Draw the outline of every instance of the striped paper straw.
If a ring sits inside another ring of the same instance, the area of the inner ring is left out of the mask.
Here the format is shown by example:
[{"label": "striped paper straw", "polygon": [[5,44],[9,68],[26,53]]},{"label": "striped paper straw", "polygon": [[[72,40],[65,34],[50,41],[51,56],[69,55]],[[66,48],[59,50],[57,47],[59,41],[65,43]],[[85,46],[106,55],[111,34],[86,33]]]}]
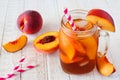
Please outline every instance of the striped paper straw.
[{"label": "striped paper straw", "polygon": [[64,13],[66,17],[72,28],[74,31],[76,28],[76,27],[70,14],[69,13],[68,8],[65,8],[64,11]]},{"label": "striped paper straw", "polygon": [[29,70],[34,68],[38,66],[39,65],[28,65],[24,68],[22,68],[21,69],[20,64],[22,64],[25,60],[27,58],[23,57],[18,61],[18,64],[13,68],[13,72],[10,73],[5,76],[7,77],[0,77],[0,80],[7,80],[16,76],[18,72],[19,73],[22,73]]}]

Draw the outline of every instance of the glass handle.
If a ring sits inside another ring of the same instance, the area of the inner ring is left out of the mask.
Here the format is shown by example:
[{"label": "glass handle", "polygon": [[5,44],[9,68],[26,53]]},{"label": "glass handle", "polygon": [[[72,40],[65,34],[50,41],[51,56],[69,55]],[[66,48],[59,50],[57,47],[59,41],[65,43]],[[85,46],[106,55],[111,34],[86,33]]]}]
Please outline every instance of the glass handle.
[{"label": "glass handle", "polygon": [[103,30],[100,30],[99,33],[99,39],[98,50],[98,54],[96,54],[100,57],[104,56],[104,54],[105,56],[108,51],[109,43],[109,33]]}]

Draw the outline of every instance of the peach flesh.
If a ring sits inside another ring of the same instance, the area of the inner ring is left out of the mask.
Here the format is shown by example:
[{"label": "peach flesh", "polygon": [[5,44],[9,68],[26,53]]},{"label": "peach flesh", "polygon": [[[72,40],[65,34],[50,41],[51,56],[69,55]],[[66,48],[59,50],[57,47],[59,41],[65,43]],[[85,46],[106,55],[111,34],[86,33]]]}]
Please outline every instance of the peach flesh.
[{"label": "peach flesh", "polygon": [[52,53],[56,51],[59,47],[59,39],[58,41],[59,32],[55,31],[50,31],[45,33],[44,33],[38,36],[33,42],[35,49],[36,49],[41,52],[46,53]]},{"label": "peach flesh", "polygon": [[100,73],[104,76],[109,76],[113,73],[115,72],[115,68],[113,64],[110,62],[109,62],[107,57],[105,56],[101,56],[103,57],[97,57],[97,68]]},{"label": "peach flesh", "polygon": [[93,9],[89,11],[86,17],[88,21],[92,22],[93,24],[97,24],[101,30],[105,30],[113,32],[115,32],[115,27],[113,19],[111,15],[105,11],[100,9]]},{"label": "peach flesh", "polygon": [[91,9],[93,10],[89,11],[88,15],[93,15],[103,18],[107,20],[114,26],[114,22],[111,16],[112,15],[109,15],[106,11],[99,9]]},{"label": "peach flesh", "polygon": [[13,41],[11,41],[7,43],[3,44],[3,48],[8,52],[13,52],[11,53],[16,52],[20,50],[25,47],[26,43],[27,45],[27,39],[28,41],[27,36],[23,35],[22,34],[19,38]]}]

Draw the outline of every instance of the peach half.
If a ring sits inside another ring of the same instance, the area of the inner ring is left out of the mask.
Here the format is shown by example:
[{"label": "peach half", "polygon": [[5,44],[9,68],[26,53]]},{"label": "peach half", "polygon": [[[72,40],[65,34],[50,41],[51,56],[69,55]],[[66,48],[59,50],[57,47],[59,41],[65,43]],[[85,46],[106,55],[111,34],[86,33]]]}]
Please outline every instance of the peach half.
[{"label": "peach half", "polygon": [[6,51],[11,52],[15,52],[20,50],[26,45],[27,41],[27,36],[23,35],[22,34],[19,38],[13,41],[11,41],[7,43],[3,44],[3,47]]},{"label": "peach half", "polygon": [[106,56],[101,56],[103,57],[97,57],[97,68],[100,73],[104,76],[109,76],[116,71],[115,70],[115,69],[113,64],[109,62]]},{"label": "peach half", "polygon": [[110,14],[105,11],[101,9],[93,9],[89,11],[86,17],[88,21],[93,22],[91,23],[96,24],[103,30],[107,30],[108,31],[115,32],[115,27],[113,19]]},{"label": "peach half", "polygon": [[42,52],[45,53],[51,53],[55,51],[59,48],[59,32],[55,31],[50,31],[45,33],[44,33],[37,37],[33,42],[34,46],[37,50]]}]

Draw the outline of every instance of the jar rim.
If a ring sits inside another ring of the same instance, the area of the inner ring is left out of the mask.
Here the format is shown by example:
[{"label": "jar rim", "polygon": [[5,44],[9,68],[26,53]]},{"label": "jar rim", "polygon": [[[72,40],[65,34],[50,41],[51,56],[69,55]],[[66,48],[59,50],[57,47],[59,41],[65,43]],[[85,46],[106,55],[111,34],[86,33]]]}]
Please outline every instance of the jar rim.
[{"label": "jar rim", "polygon": [[[94,33],[97,29],[97,25],[93,25],[93,27],[87,30],[82,31],[78,31],[77,29],[77,31],[69,29],[70,28],[66,27],[65,22],[62,20],[67,17],[64,15],[62,16],[61,25],[62,29],[63,29],[68,32],[73,32],[71,33],[78,34],[89,33],[89,35],[93,34],[94,34]],[[69,11],[70,15],[74,13],[81,13],[85,15],[89,12],[87,10],[79,9],[74,9],[76,10],[71,10]],[[90,34],[90,33],[91,33],[92,34]]]}]

